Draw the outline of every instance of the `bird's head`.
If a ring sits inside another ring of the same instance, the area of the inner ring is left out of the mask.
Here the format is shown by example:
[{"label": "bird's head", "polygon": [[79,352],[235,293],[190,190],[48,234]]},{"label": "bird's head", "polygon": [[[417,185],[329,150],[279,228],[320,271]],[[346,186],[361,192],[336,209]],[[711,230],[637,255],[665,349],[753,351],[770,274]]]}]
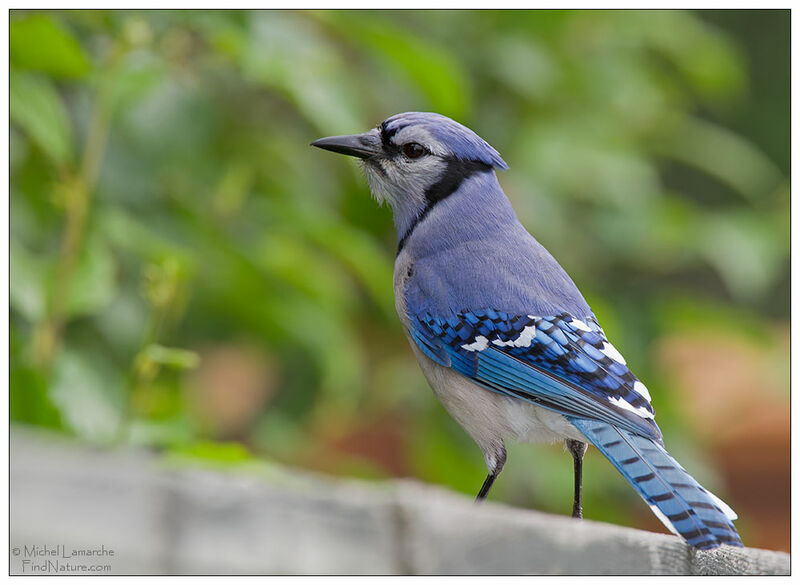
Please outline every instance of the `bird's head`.
[{"label": "bird's head", "polygon": [[386,201],[392,206],[399,229],[421,213],[426,206],[447,196],[455,190],[463,179],[473,173],[508,168],[497,151],[471,130],[447,117],[434,113],[408,112],[392,116],[368,132],[361,134],[327,137],[313,142],[312,146],[360,158],[373,196],[380,202]]}]

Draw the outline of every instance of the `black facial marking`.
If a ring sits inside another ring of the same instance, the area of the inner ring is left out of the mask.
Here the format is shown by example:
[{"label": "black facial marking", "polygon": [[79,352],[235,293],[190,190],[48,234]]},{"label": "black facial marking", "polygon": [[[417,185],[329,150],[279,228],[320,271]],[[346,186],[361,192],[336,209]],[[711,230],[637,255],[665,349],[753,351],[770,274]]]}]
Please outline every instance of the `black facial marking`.
[{"label": "black facial marking", "polygon": [[385,122],[381,124],[381,139],[384,150],[387,156],[392,156],[399,151],[398,147],[392,143],[391,138],[401,129],[401,125],[396,125],[392,128],[388,128]]},{"label": "black facial marking", "polygon": [[466,161],[454,158],[448,158],[446,169],[438,181],[426,189],[425,193],[426,205],[401,238],[399,242],[397,254],[401,252],[406,242],[416,227],[426,216],[437,203],[445,199],[455,192],[464,180],[474,174],[482,172],[492,171],[492,165],[479,161]]},{"label": "black facial marking", "polygon": [[459,187],[463,180],[474,174],[481,172],[487,172],[492,170],[492,166],[480,161],[466,161],[453,158],[449,158],[445,171],[437,182],[426,189],[425,196],[427,203],[426,210],[428,210],[440,201],[446,198],[450,195]]}]

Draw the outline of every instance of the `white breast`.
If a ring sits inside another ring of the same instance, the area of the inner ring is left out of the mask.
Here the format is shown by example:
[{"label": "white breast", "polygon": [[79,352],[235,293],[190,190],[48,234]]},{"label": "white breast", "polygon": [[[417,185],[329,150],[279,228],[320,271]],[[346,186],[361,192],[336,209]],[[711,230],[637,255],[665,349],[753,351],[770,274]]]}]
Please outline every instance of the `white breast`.
[{"label": "white breast", "polygon": [[409,340],[423,372],[437,397],[451,415],[485,452],[504,440],[526,443],[554,442],[568,438],[586,442],[585,437],[562,415],[523,400],[502,395],[483,388],[450,369],[439,365],[423,354],[413,341]]}]

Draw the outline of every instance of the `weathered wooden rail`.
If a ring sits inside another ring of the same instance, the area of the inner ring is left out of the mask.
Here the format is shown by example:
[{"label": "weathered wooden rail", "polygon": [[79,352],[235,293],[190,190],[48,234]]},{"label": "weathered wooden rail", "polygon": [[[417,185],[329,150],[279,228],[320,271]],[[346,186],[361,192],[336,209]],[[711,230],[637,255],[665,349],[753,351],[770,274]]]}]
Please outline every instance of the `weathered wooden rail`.
[{"label": "weathered wooden rail", "polygon": [[463,496],[411,481],[372,483],[334,479],[306,472],[270,466],[253,470],[222,471],[164,463],[162,458],[144,451],[100,449],[25,428],[11,427],[10,568],[12,575],[56,572],[128,574],[778,574],[790,574],[790,556],[784,553],[753,549],[722,548],[711,552],[696,552],[675,537],[513,508],[491,502],[478,506]]}]

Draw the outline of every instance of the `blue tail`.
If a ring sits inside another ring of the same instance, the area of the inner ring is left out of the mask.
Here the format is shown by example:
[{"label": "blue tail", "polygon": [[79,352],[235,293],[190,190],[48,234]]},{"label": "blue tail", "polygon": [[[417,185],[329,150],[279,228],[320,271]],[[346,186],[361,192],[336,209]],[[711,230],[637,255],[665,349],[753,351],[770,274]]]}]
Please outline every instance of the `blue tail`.
[{"label": "blue tail", "polygon": [[674,533],[682,537],[691,545],[699,549],[712,549],[724,544],[735,546],[744,546],[732,522],[737,516],[725,503],[698,484],[663,447],[651,439],[640,436],[605,423],[579,418],[570,418],[570,422],[583,433],[592,444],[605,455],[650,506],[655,515]]}]

